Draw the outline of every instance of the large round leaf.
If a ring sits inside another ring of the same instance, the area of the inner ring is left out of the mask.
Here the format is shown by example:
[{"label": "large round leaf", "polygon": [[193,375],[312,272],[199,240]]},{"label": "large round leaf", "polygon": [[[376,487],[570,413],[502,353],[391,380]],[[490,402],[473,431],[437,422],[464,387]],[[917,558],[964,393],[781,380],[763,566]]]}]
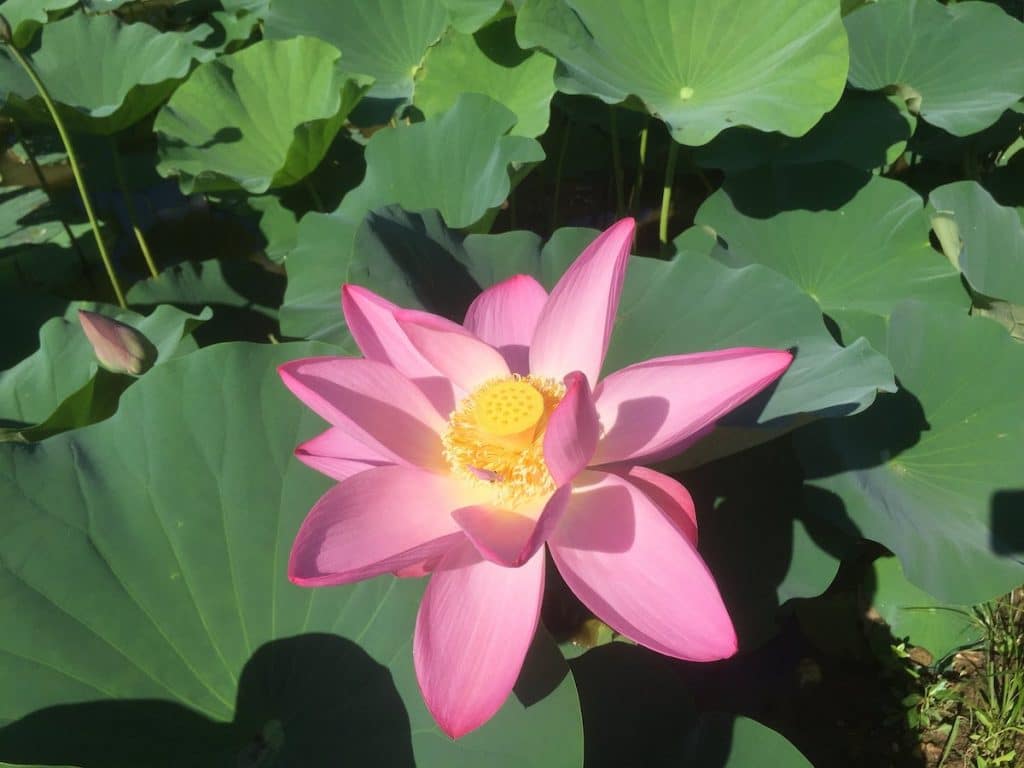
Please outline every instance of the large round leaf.
[{"label": "large round leaf", "polygon": [[1002,299],[1017,305],[1024,305],[1024,221],[1015,209],[999,205],[983,187],[973,181],[962,181],[945,185],[932,191],[929,198],[933,227],[947,255],[966,277],[972,288],[990,298]]},{"label": "large round leaf", "polygon": [[873,564],[872,582],[874,590],[873,607],[890,627],[896,638],[908,638],[911,644],[925,649],[939,662],[961,648],[974,644],[981,638],[981,626],[973,617],[970,607],[940,602],[907,580],[896,557],[878,558]]},{"label": "large round leaf", "polygon": [[375,81],[371,94],[380,98],[409,97],[413,89],[413,76],[422,62],[428,47],[439,39],[447,25],[448,13],[442,0],[333,0],[329,2],[309,2],[305,0],[271,0],[265,24],[265,34],[270,38],[284,39],[300,35],[315,36],[330,43],[343,52],[346,66],[350,71],[371,76]]},{"label": "large round leaf", "polygon": [[[140,119],[157,107],[189,72],[194,60],[202,60],[208,53],[197,45],[213,31],[209,26],[201,25],[188,32],[162,32],[146,24],[122,24],[114,15],[77,13],[46,25],[41,34],[39,49],[30,57],[33,67],[74,128],[107,135],[116,132]],[[23,71],[7,52],[0,48],[0,91],[8,101],[8,108],[20,114],[27,112],[46,121],[50,120],[35,89]],[[102,52],[102,66],[84,65],[81,59],[68,52]]]},{"label": "large round leaf", "polygon": [[441,0],[442,4],[447,8],[452,26],[460,32],[468,34],[476,31],[499,12],[504,4],[504,0]]},{"label": "large round leaf", "polygon": [[48,19],[49,13],[62,11],[76,4],[77,0],[5,0],[0,8],[0,13],[8,23],[11,29],[14,44],[20,48],[28,45],[35,33]]},{"label": "large round leaf", "polygon": [[[733,177],[733,187],[756,184],[756,194],[783,211],[767,219],[741,214],[725,191],[718,191],[702,205],[696,216],[696,223],[712,227],[728,244],[728,251],[719,251],[720,259],[735,266],[759,262],[789,277],[837,322],[849,342],[865,331],[873,342],[884,333],[884,323],[894,306],[903,299],[914,298],[932,303],[966,307],[969,302],[956,271],[930,244],[928,219],[919,195],[902,183],[875,176],[847,202],[837,208],[813,211],[796,209],[791,189],[782,184],[766,188],[762,176],[754,175],[747,179]],[[806,189],[797,189],[796,196],[807,195]]]},{"label": "large round leaf", "polygon": [[650,0],[626,3],[601,0],[525,0],[519,11],[516,30],[521,45],[545,47],[559,59],[558,88],[569,93],[593,94],[612,104],[636,95],[651,113],[665,120],[677,142],[701,146],[727,127],[739,124],[795,136],[805,133],[840,99],[846,79],[848,59],[847,42],[835,0]]},{"label": "large round leaf", "polygon": [[285,391],[273,369],[286,360],[331,351],[323,346],[232,344],[208,348],[155,369],[127,393],[111,421],[49,439],[34,447],[0,445],[0,489],[6,504],[0,523],[0,676],[7,682],[0,690],[0,760],[106,766],[194,765],[335,766],[339,759],[362,766],[543,765],[578,766],[581,761],[581,722],[574,685],[551,643],[540,633],[516,693],[490,723],[455,743],[438,732],[422,702],[412,669],[411,636],[423,582],[385,577],[347,587],[303,590],[286,581],[285,566],[292,538],[308,509],[330,483],[293,459],[293,446],[323,426]]},{"label": "large round leaf", "polygon": [[338,291],[347,274],[356,232],[371,209],[395,203],[408,210],[439,209],[448,226],[467,227],[505,200],[510,190],[509,165],[543,160],[543,150],[535,140],[507,134],[516,122],[514,114],[482,94],[467,93],[447,112],[437,118],[414,125],[382,130],[374,134],[366,149],[367,173],[361,185],[347,194],[338,209],[329,215],[309,214],[300,222],[297,247],[288,259],[289,282],[281,317],[283,333],[290,336],[330,338],[329,329],[337,325]]},{"label": "large round leaf", "polygon": [[164,175],[177,175],[184,193],[240,188],[255,193],[299,182],[317,166],[366,87],[338,68],[339,51],[316,38],[297,38],[284,41],[265,41],[199,66],[159,113],[153,128],[158,132],[161,159],[157,170]]},{"label": "large round leaf", "polygon": [[818,423],[797,433],[800,457],[814,490],[809,494],[812,510],[890,548],[901,560],[907,579],[942,601],[969,605],[1000,595],[1024,581],[1024,534],[1021,485],[1024,474],[1024,404],[1019,395],[1019,384],[1024,378],[1024,350],[990,319],[969,317],[961,310],[907,301],[891,314],[885,351],[904,390],[895,395],[881,397],[871,409],[858,416]]},{"label": "large round leaf", "polygon": [[1007,108],[1024,96],[1024,25],[1012,18],[994,3],[968,2],[944,5],[935,0],[878,0],[852,12],[844,18],[850,42],[850,84],[871,91],[893,86],[915,112],[934,125],[961,137],[992,125]]},{"label": "large round leaf", "polygon": [[674,766],[681,768],[810,768],[810,764],[782,735],[748,718],[717,712],[696,713],[690,690],[683,683],[678,665],[645,649],[620,643],[613,643],[589,651],[570,663],[579,689],[585,722],[587,768],[621,768],[625,766]]},{"label": "large round leaf", "polygon": [[414,103],[428,119],[451,108],[463,92],[484,93],[516,114],[516,124],[510,132],[515,135],[535,137],[545,132],[548,125],[551,100],[555,92],[554,75],[555,60],[540,51],[525,53],[517,47],[513,31],[513,21],[508,19],[486,27],[475,35],[463,34],[452,30],[436,45],[430,49],[417,75]]},{"label": "large round leaf", "polygon": [[720,768],[753,768],[757,766],[771,766],[775,768],[814,768],[805,756],[781,734],[753,719],[724,713],[704,713],[697,720],[696,724],[686,737],[687,758],[683,765]]},{"label": "large round leaf", "polygon": [[[877,391],[894,389],[890,364],[860,338],[844,348],[836,343],[828,332],[817,307],[784,276],[756,264],[738,269],[724,266],[705,255],[710,249],[706,235],[695,228],[676,241],[677,256],[670,262],[638,258],[631,264],[605,366],[609,372],[637,361],[660,356],[739,346],[756,346],[794,350],[796,358],[776,385],[724,423],[766,423],[801,414],[845,413],[861,410],[872,402]],[[581,243],[579,238],[569,251],[579,253]],[[562,247],[554,237],[547,250]],[[589,241],[595,233],[588,230],[584,240]]]}]

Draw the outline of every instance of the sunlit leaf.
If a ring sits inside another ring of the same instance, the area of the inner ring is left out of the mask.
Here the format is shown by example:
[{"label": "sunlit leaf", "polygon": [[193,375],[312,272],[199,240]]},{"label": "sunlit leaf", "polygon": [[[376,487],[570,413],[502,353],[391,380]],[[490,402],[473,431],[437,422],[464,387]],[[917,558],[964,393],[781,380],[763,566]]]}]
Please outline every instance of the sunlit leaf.
[{"label": "sunlit leaf", "polygon": [[159,173],[177,176],[184,193],[241,188],[254,193],[299,182],[317,166],[366,86],[340,69],[338,50],[315,38],[297,38],[284,41],[265,41],[200,66],[161,110],[154,125],[160,143]]},{"label": "sunlit leaf", "polygon": [[759,262],[787,276],[842,328],[844,341],[852,341],[864,332],[881,347],[878,336],[893,308],[901,301],[910,298],[967,309],[969,301],[955,269],[929,243],[929,222],[922,199],[907,186],[881,177],[872,177],[851,199],[835,209],[801,210],[799,201],[819,185],[789,187],[784,176],[778,184],[769,186],[761,175],[734,178],[731,189],[745,186],[768,204],[782,211],[768,219],[745,214],[736,208],[726,191],[720,190],[704,203],[696,216],[696,223],[711,227],[729,246],[718,254],[720,259],[735,266]]},{"label": "sunlit leaf", "polygon": [[0,621],[0,675],[9,683],[0,689],[0,759],[28,762],[156,766],[336,766],[339,758],[362,765],[491,765],[518,768],[531,761],[560,766],[580,766],[582,727],[573,680],[545,634],[539,635],[515,694],[491,722],[456,743],[439,733],[423,703],[412,668],[411,637],[423,581],[385,577],[346,587],[302,590],[286,581],[285,568],[291,541],[305,513],[330,483],[292,458],[293,445],[323,428],[284,388],[274,369],[285,360],[332,351],[320,345],[232,345],[211,347],[154,369],[126,393],[116,416],[104,423],[58,436],[33,447],[0,444],[0,489],[6,504],[0,523]]},{"label": "sunlit leaf", "polygon": [[554,59],[540,51],[525,53],[516,46],[512,23],[511,19],[487,27],[474,36],[452,31],[430,49],[417,75],[414,103],[428,119],[449,109],[464,92],[484,93],[516,114],[516,124],[510,132],[514,135],[536,137],[547,129],[551,102],[555,89],[553,77],[555,65]]},{"label": "sunlit leaf", "polygon": [[1016,392],[1024,374],[1024,350],[994,322],[951,308],[906,301],[891,314],[885,349],[904,391],[883,397],[867,412],[845,419],[821,422],[797,432],[799,453],[812,487],[809,496],[811,509],[845,528],[884,545],[899,557],[908,580],[941,601],[967,605],[995,597],[1024,581],[1021,479],[1024,475],[1024,403]]},{"label": "sunlit leaf", "polygon": [[[114,15],[77,13],[45,26],[41,34],[39,50],[30,56],[32,65],[72,127],[94,133],[110,134],[129,126],[155,109],[189,73],[193,62],[206,58],[207,53],[197,45],[213,30],[203,24],[187,32],[162,32],[144,23],[122,24]],[[0,47],[0,95],[7,100],[7,110],[49,123],[50,119],[37,92],[22,69],[4,49]],[[84,66],[77,57],[68,55],[68,51],[102,51],[102,66]]]},{"label": "sunlit leaf", "polygon": [[[963,274],[974,289],[985,296],[1019,305],[1024,304],[1024,223],[1016,210],[999,205],[983,187],[973,181],[962,181],[945,185],[932,191],[929,197],[929,205],[933,226],[947,255]],[[952,223],[953,228],[947,241],[941,231],[944,222]]]},{"label": "sunlit leaf", "polygon": [[271,0],[264,30],[267,37],[273,39],[286,39],[299,35],[315,36],[330,43],[343,52],[345,65],[348,71],[371,76],[375,81],[370,95],[383,98],[405,98],[411,95],[413,88],[413,77],[421,64],[428,48],[439,39],[447,26],[448,12],[441,0],[335,0],[311,3],[306,0]]},{"label": "sunlit leaf", "polygon": [[850,84],[866,90],[892,89],[906,101],[911,110],[930,123],[961,137],[991,126],[1007,108],[1024,96],[1024,25],[1008,15],[994,3],[975,2],[942,4],[935,0],[882,0],[864,5],[844,18],[850,41]]},{"label": "sunlit leaf", "polygon": [[972,617],[970,606],[942,603],[906,579],[897,558],[886,557],[874,560],[872,585],[874,590],[873,607],[890,627],[894,636],[899,639],[908,638],[911,644],[925,648],[937,662],[961,648],[970,645],[981,639],[981,627]]},{"label": "sunlit leaf", "polygon": [[436,208],[450,227],[467,227],[505,200],[510,191],[509,166],[543,160],[543,150],[535,140],[507,134],[516,122],[514,114],[484,95],[465,93],[447,113],[422,123],[377,131],[366,148],[367,172],[362,184],[346,196],[337,210],[330,214],[309,214],[300,222],[297,247],[289,257],[289,283],[282,315],[282,331],[287,335],[308,338],[328,338],[340,321],[337,311],[340,286],[346,277],[357,230],[370,210],[395,203],[412,212]]},{"label": "sunlit leaf", "polygon": [[847,73],[848,57],[846,37],[835,0],[697,0],[681,3],[670,0],[647,0],[637,3],[611,3],[600,0],[524,0],[517,17],[517,35],[522,46],[546,48],[560,61],[556,81],[560,89],[569,93],[592,94],[611,104],[636,96],[650,112],[666,122],[678,142],[700,146],[728,127],[740,124],[797,137],[807,132],[841,97]]}]

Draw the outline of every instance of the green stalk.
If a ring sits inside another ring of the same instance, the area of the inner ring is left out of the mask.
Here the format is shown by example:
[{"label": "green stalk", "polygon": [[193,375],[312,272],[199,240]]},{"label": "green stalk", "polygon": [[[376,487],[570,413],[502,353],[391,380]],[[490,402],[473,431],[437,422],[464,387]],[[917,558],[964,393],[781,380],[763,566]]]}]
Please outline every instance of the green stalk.
[{"label": "green stalk", "polygon": [[621,217],[625,210],[624,181],[624,175],[622,163],[620,140],[617,123],[617,116],[613,104],[610,108],[610,124],[612,151],[613,173],[616,197],[616,218]]},{"label": "green stalk", "polygon": [[640,135],[637,173],[629,196],[628,205],[628,210],[633,210],[641,191],[643,183],[647,149],[649,116],[645,119],[645,123]]},{"label": "green stalk", "polygon": [[668,244],[668,221],[674,177],[679,145],[675,140],[670,139],[670,144],[664,179],[659,225],[659,239],[662,244]]},{"label": "green stalk", "polygon": [[13,43],[5,40],[7,48],[26,73],[42,99],[55,124],[59,135],[68,155],[70,165],[105,268],[119,306],[126,308],[127,306],[119,280],[103,239],[70,137],[54,103],[43,83],[27,60]]},{"label": "green stalk", "polygon": [[569,141],[571,123],[567,116],[565,125],[562,135],[562,139],[556,165],[556,173],[555,186],[553,195],[551,215],[551,231],[554,232],[557,226],[559,201],[561,186],[563,168]]},{"label": "green stalk", "polygon": [[304,184],[314,205],[315,210],[320,213],[326,213],[326,209],[323,201],[311,179],[308,175],[304,180]]},{"label": "green stalk", "polygon": [[115,174],[125,205],[130,224],[149,271],[152,277],[157,277],[159,273],[147,241],[139,224],[131,192],[128,186],[116,140],[111,137],[111,145]]}]

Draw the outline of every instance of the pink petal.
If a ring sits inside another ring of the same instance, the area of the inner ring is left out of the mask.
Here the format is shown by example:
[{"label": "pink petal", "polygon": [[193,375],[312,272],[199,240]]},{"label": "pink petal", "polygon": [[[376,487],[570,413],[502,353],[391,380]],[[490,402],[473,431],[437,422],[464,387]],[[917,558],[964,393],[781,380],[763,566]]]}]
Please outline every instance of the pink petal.
[{"label": "pink petal", "polygon": [[696,547],[698,540],[698,531],[695,507],[692,497],[684,486],[672,477],[643,466],[632,466],[625,474],[628,480],[658,506],[689,540]]},{"label": "pink petal", "polygon": [[419,609],[414,639],[413,655],[417,677],[426,705],[443,731],[453,738],[458,738],[480,726],[493,716],[506,700],[516,682],[537,626],[544,583],[544,556],[542,550],[520,568],[505,568],[482,559],[471,544],[467,542],[453,550],[444,558],[431,578]]},{"label": "pink petal", "polygon": [[709,661],[729,657],[738,649],[734,630],[713,578],[691,542],[663,512],[637,488],[618,475],[590,471],[581,476],[567,510],[548,543],[556,566],[570,588],[591,611],[622,635],[663,654],[688,660]]},{"label": "pink petal", "polygon": [[443,416],[447,416],[454,407],[454,394],[447,379],[417,351],[395,319],[395,313],[401,310],[398,306],[365,288],[347,283],[342,289],[342,306],[348,327],[360,350],[367,359],[390,364],[420,387]]},{"label": "pink petal", "polygon": [[608,345],[619,301],[635,225],[634,219],[628,218],[619,221],[600,235],[576,260],[558,282],[541,312],[530,348],[530,369],[533,374],[560,379],[570,372],[578,370],[586,375],[592,388],[596,385]]},{"label": "pink petal", "polygon": [[471,304],[465,317],[464,326],[480,339],[498,350],[503,356],[514,373],[524,374],[529,373],[529,348],[540,313],[547,299],[547,292],[535,279],[527,275],[516,275],[483,291]]},{"label": "pink petal", "polygon": [[127,324],[101,314],[78,309],[78,318],[84,333],[92,348],[99,363],[105,368],[113,372],[134,375],[140,375],[153,366],[157,358],[157,348],[138,330]]},{"label": "pink petal", "polygon": [[689,437],[711,425],[721,417],[760,391],[780,376],[792,361],[792,355],[785,351],[750,348],[737,348],[717,351],[656,358],[627,367],[608,376],[596,388],[594,398],[604,431],[592,461],[594,465],[652,457],[665,458]]},{"label": "pink petal", "polygon": [[439,556],[437,556],[418,563],[395,570],[392,574],[400,578],[420,578],[431,573],[439,562]]},{"label": "pink petal", "polygon": [[490,379],[508,376],[510,372],[507,364],[499,352],[459,325],[437,315],[411,310],[401,310],[395,315],[398,323],[418,351],[458,387],[467,393]]},{"label": "pink petal", "polygon": [[338,481],[343,480],[352,475],[370,468],[393,463],[388,456],[356,440],[341,428],[331,427],[319,435],[299,445],[295,450],[295,456],[308,466]]},{"label": "pink petal", "polygon": [[580,372],[574,372],[565,377],[566,394],[551,415],[545,432],[543,445],[545,462],[557,487],[571,482],[573,478],[587,466],[593,455],[598,441],[599,429],[598,417],[587,380]]},{"label": "pink petal", "polygon": [[566,485],[558,489],[551,496],[514,509],[504,509],[485,504],[457,509],[451,514],[482,556],[491,561],[507,567],[518,567],[532,558],[552,531],[564,512],[571,492],[571,486]]},{"label": "pink petal", "polygon": [[284,383],[300,400],[333,425],[341,427],[356,440],[393,462],[442,469],[445,465],[439,433],[445,426],[445,422],[422,391],[390,365],[364,359],[323,357],[302,359],[283,364],[278,370]]},{"label": "pink petal", "polygon": [[370,469],[350,477],[332,488],[316,503],[302,524],[293,544],[288,571],[289,579],[302,586],[320,586],[348,583],[407,568],[442,555],[464,537],[449,513],[465,503],[459,488],[450,478],[413,467],[388,466]]}]

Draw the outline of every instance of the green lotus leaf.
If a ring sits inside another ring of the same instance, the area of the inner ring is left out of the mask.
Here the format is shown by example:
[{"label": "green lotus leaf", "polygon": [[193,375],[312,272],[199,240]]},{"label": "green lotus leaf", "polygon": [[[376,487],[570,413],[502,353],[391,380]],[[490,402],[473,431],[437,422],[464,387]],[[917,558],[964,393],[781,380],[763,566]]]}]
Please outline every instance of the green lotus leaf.
[{"label": "green lotus leaf", "polygon": [[926,649],[937,662],[948,657],[961,648],[971,645],[981,639],[981,626],[974,619],[969,606],[942,603],[907,580],[897,558],[885,557],[874,561],[873,566],[874,608],[890,627],[896,638],[909,638],[910,643]]},{"label": "green lotus leaf", "polygon": [[257,263],[246,260],[211,260],[199,262],[184,262],[164,270],[156,277],[138,281],[128,290],[127,301],[136,308],[173,304],[187,311],[196,312],[206,305],[214,309],[213,317],[193,333],[202,346],[226,341],[241,340],[265,342],[278,336],[277,317],[284,289],[284,277],[270,272]]},{"label": "green lotus leaf", "polygon": [[0,13],[7,21],[11,29],[14,44],[21,48],[26,47],[31,41],[38,29],[47,22],[51,12],[59,12],[75,6],[78,0],[5,0],[0,6]]},{"label": "green lotus leaf", "polygon": [[304,590],[289,583],[284,573],[291,541],[305,514],[330,483],[292,458],[293,446],[324,426],[282,387],[274,368],[287,360],[334,351],[326,346],[229,344],[207,348],[154,369],[124,394],[118,413],[104,423],[51,438],[35,446],[0,445],[0,489],[5,503],[0,525],[0,619],[5,629],[0,638],[0,759],[25,763],[152,766],[336,766],[340,757],[354,765],[489,765],[516,768],[529,764],[579,766],[582,761],[582,726],[574,683],[551,641],[540,632],[516,690],[491,722],[456,742],[440,734],[422,702],[411,663],[411,637],[424,581],[386,577],[343,587]]},{"label": "green lotus leaf", "polygon": [[501,10],[504,4],[503,0],[440,0],[448,11],[451,25],[458,31],[465,34],[471,34],[481,28]]},{"label": "green lotus leaf", "polygon": [[296,38],[283,41],[265,41],[201,65],[161,109],[153,127],[158,134],[160,159],[157,169],[163,175],[177,175],[184,193],[242,188],[254,194],[299,182],[318,165],[346,118],[365,90],[364,83],[338,69],[339,52],[333,46],[313,38]]},{"label": "green lotus leaf", "polygon": [[695,150],[694,159],[701,166],[719,168],[731,173],[770,163],[782,166],[835,162],[866,170],[887,167],[901,157],[918,122],[899,98],[878,93],[849,90],[830,112],[804,136],[797,138],[788,137],[780,133],[766,133],[743,127],[730,128],[719,135],[708,144]]},{"label": "green lotus leaf", "polygon": [[450,227],[468,227],[507,198],[510,190],[508,167],[544,160],[543,150],[535,140],[509,134],[515,124],[515,114],[483,94],[463,93],[448,111],[427,122],[376,132],[366,148],[367,169],[363,182],[346,196],[338,210],[351,218],[361,220],[370,209],[389,204],[398,204],[411,212],[436,208]]},{"label": "green lotus leaf", "polygon": [[96,280],[103,280],[101,269],[97,266],[98,256],[88,223],[67,221],[62,210],[53,204],[44,190],[22,187],[0,191],[0,285],[11,292],[29,291],[34,292],[67,292],[68,287],[82,281],[86,269],[96,267],[92,272]]},{"label": "green lotus leaf", "polygon": [[555,82],[567,93],[592,94],[611,104],[636,96],[649,112],[665,120],[677,142],[701,146],[725,129],[740,124],[797,137],[805,133],[839,101],[846,80],[848,60],[847,41],[835,0],[695,0],[685,3],[668,0],[645,0],[641,3],[612,3],[601,0],[525,0],[518,11],[517,36],[523,48],[538,46],[548,50],[560,61]]},{"label": "green lotus leaf", "polygon": [[691,494],[699,517],[699,550],[712,572],[734,623],[742,652],[758,647],[778,633],[780,607],[791,599],[812,598],[824,593],[836,576],[841,558],[854,550],[850,540],[842,536],[805,510],[801,467],[788,438],[780,438],[677,475]]},{"label": "green lotus leaf", "polygon": [[844,18],[850,42],[850,84],[866,90],[890,89],[899,94],[913,111],[930,123],[960,137],[975,133],[995,123],[1002,113],[1024,95],[1024,26],[993,3],[972,2],[944,5],[934,0],[878,0],[855,10]]},{"label": "green lotus leaf", "polygon": [[1016,209],[999,205],[983,187],[973,181],[962,181],[945,185],[932,191],[928,199],[933,228],[948,258],[964,275],[974,290],[992,299],[1001,299],[1016,305],[1024,304],[1024,222]]},{"label": "green lotus leaf", "polygon": [[885,351],[904,390],[881,398],[869,411],[850,418],[820,422],[797,432],[797,445],[810,485],[810,509],[866,538],[880,542],[899,557],[907,580],[942,602],[970,605],[1000,595],[1024,581],[1024,532],[1021,528],[1020,502],[1024,460],[1024,404],[1016,391],[1024,373],[1024,350],[991,320],[967,316],[962,309],[905,301],[890,314]]},{"label": "green lotus leaf", "polygon": [[712,766],[719,768],[748,768],[761,765],[782,768],[814,768],[797,748],[778,732],[750,718],[723,713],[702,713],[686,738],[687,757],[683,765]]},{"label": "green lotus leaf", "polygon": [[525,53],[516,46],[512,19],[507,19],[487,27],[474,35],[451,31],[436,45],[431,48],[417,74],[414,103],[428,119],[451,108],[463,92],[484,93],[516,114],[516,124],[511,131],[513,135],[537,137],[548,128],[551,100],[555,92],[554,75],[555,59],[539,51]]},{"label": "green lotus leaf", "polygon": [[507,134],[516,122],[513,113],[482,94],[465,93],[448,112],[426,122],[382,130],[374,134],[366,149],[367,170],[363,183],[346,195],[338,209],[330,214],[309,214],[300,221],[297,246],[288,259],[289,283],[281,315],[282,333],[294,337],[328,339],[339,323],[338,306],[340,284],[345,281],[356,232],[370,210],[395,203],[410,211],[438,208],[449,227],[468,227],[506,199],[511,188],[508,167],[543,160],[543,150],[535,140]]},{"label": "green lotus leaf", "polygon": [[[72,128],[96,134],[112,134],[134,123],[154,110],[189,73],[193,62],[206,58],[208,54],[197,45],[213,31],[205,24],[187,32],[162,32],[144,23],[122,24],[114,15],[77,13],[45,26],[41,34],[39,49],[31,57],[31,63]],[[0,48],[0,92],[7,100],[6,110],[16,115],[32,117],[48,122],[50,118],[26,74],[4,49]],[[68,55],[68,51],[103,51],[103,66],[83,66],[80,59]]]},{"label": "green lotus leaf", "polygon": [[[779,429],[791,428],[795,415],[827,415],[860,411],[873,402],[876,392],[894,390],[891,365],[863,339],[857,339],[844,348],[835,342],[825,326],[818,308],[789,278],[758,264],[735,268],[724,265],[707,255],[714,245],[706,233],[693,228],[676,240],[677,255],[670,263],[652,259],[633,259],[624,290],[604,370],[613,371],[638,361],[659,356],[739,346],[756,346],[794,350],[796,359],[770,392],[722,420],[722,425],[766,425]],[[581,238],[589,241],[595,234],[591,229],[568,248],[577,254]],[[560,247],[557,232],[545,251]],[[757,443],[771,435],[767,429]]]},{"label": "green lotus leaf", "polygon": [[767,186],[761,175],[733,178],[733,189],[744,185],[781,212],[767,219],[740,213],[725,190],[719,190],[700,207],[695,222],[712,228],[729,246],[717,255],[732,266],[759,263],[786,275],[838,324],[846,341],[864,334],[873,342],[892,310],[902,299],[913,298],[932,303],[967,308],[968,300],[955,269],[929,243],[929,221],[920,196],[902,183],[875,176],[849,200],[836,209],[798,210],[799,198],[818,188],[788,187],[787,176],[774,186]]},{"label": "green lotus leaf", "polygon": [[346,68],[350,71],[370,76],[375,82],[369,94],[382,98],[408,98],[413,92],[413,77],[422,62],[428,48],[440,38],[448,24],[448,12],[441,0],[339,0],[311,3],[306,0],[271,0],[264,27],[265,36],[272,39],[285,39],[300,35],[315,36],[330,43],[343,52]]},{"label": "green lotus leaf", "polygon": [[111,306],[86,302],[76,302],[69,305],[63,316],[52,318],[39,329],[39,349],[15,366],[0,373],[0,422],[18,425],[0,428],[0,440],[13,439],[38,440],[55,433],[103,420],[115,411],[120,393],[131,381],[130,377],[117,376],[100,371],[95,354],[78,321],[77,313],[81,309],[102,314],[136,328],[156,347],[158,354],[156,364],[161,364],[177,355],[197,349],[190,335],[194,329],[211,317],[209,308],[194,316],[170,306],[160,306],[147,317]]},{"label": "green lotus leaf", "polygon": [[250,198],[249,205],[260,214],[259,228],[266,241],[264,251],[268,259],[277,264],[283,263],[289,254],[296,247],[298,224],[296,214],[282,203],[279,197],[272,195]]},{"label": "green lotus leaf", "polygon": [[770,766],[784,768],[810,768],[808,764],[782,736],[747,718],[715,713],[698,713],[678,668],[665,658],[623,643],[613,643],[589,651],[571,662],[579,691],[585,721],[586,765],[590,768],[620,768],[624,766],[677,766],[689,768],[758,768]]}]

